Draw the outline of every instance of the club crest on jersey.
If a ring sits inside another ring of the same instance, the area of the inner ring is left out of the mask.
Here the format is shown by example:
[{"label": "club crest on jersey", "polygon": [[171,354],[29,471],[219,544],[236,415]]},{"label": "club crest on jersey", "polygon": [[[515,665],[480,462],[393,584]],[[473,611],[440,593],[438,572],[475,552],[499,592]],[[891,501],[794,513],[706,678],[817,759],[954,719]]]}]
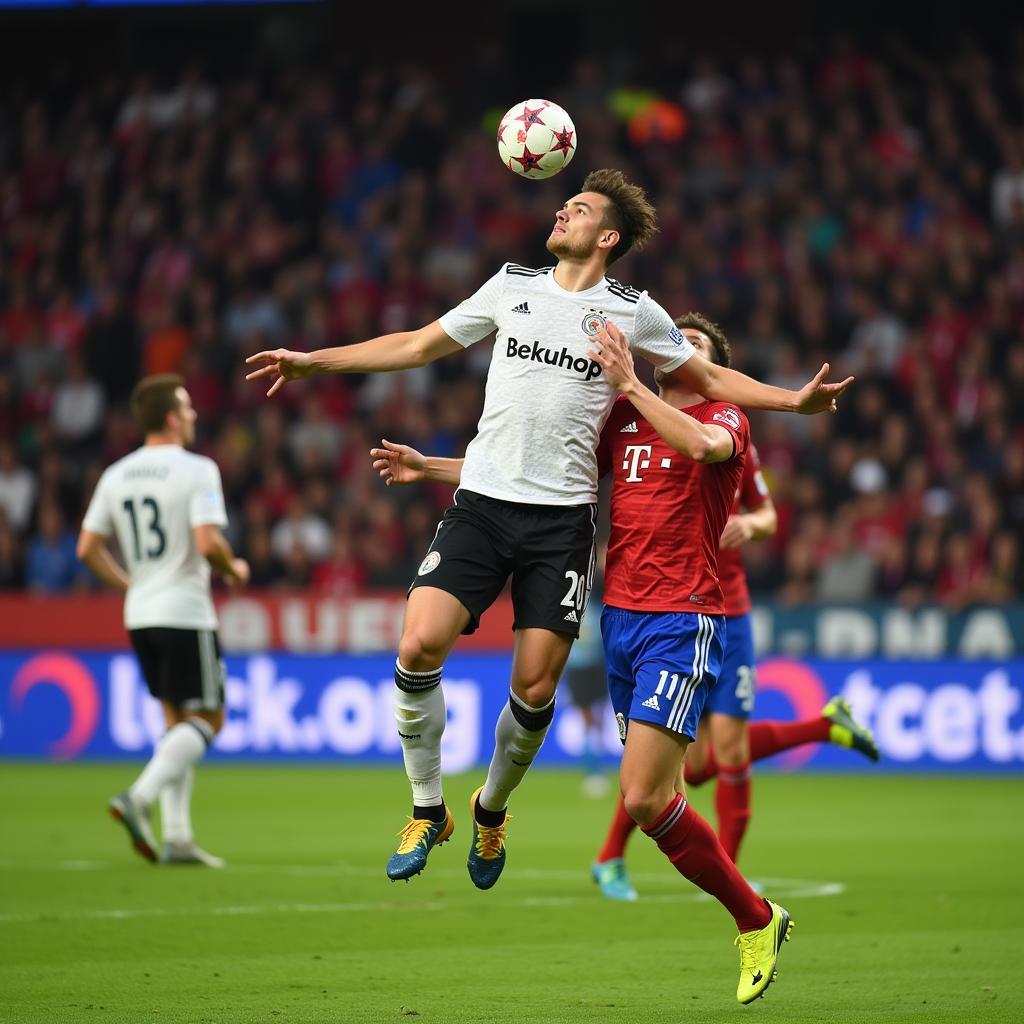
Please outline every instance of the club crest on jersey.
[{"label": "club crest on jersey", "polygon": [[428,553],[421,563],[418,570],[418,575],[422,576],[426,575],[435,570],[441,561],[441,555],[436,550]]},{"label": "club crest on jersey", "polygon": [[726,424],[736,431],[740,428],[740,423],[738,414],[735,410],[727,408],[714,413],[712,419],[719,422]]},{"label": "club crest on jersey", "polygon": [[584,333],[589,336],[595,336],[600,329],[608,330],[608,322],[602,311],[594,309],[588,309],[582,319],[581,326]]}]

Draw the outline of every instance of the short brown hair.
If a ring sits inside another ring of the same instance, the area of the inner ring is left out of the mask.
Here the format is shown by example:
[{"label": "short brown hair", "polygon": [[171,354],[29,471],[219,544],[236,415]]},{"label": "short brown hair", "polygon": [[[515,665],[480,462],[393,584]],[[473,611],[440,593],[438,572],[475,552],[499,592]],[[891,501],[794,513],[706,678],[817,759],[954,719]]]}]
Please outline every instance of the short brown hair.
[{"label": "short brown hair", "polygon": [[708,337],[712,344],[715,356],[715,362],[727,368],[731,366],[731,346],[722,328],[699,313],[689,312],[673,320],[677,328],[687,328],[700,331]]},{"label": "short brown hair", "polygon": [[177,374],[165,373],[148,376],[137,383],[131,394],[131,406],[134,418],[141,432],[145,435],[161,432],[166,429],[166,418],[168,413],[176,411],[180,408],[180,402],[176,393],[177,389],[184,386],[184,378]]},{"label": "short brown hair", "polygon": [[630,183],[618,169],[601,169],[590,172],[583,183],[582,191],[599,193],[609,200],[605,215],[604,224],[620,232],[620,240],[611,251],[607,261],[608,266],[628,253],[632,247],[641,249],[657,231],[656,211],[641,187]]}]

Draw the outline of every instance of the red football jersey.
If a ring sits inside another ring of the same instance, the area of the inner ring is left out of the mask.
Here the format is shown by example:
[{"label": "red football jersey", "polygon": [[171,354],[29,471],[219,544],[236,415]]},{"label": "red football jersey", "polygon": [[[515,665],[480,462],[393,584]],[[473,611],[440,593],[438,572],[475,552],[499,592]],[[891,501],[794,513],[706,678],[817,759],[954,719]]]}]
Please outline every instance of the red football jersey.
[{"label": "red football jersey", "polygon": [[[741,548],[720,548],[718,561],[719,573],[725,601],[725,614],[730,617],[744,614],[750,610],[751,605]],[[769,492],[761,471],[761,462],[756,448],[751,442],[744,463],[742,475],[730,515],[735,515],[743,511],[754,511],[768,500]]]},{"label": "red football jersey", "polygon": [[718,424],[733,434],[734,457],[716,464],[700,464],[672,449],[625,398],[618,398],[603,431],[598,451],[599,467],[614,474],[611,501],[611,533],[606,565],[604,602],[610,606],[636,611],[724,614],[724,601],[718,575],[718,545],[739,485],[750,431],[744,414],[734,406],[719,402],[705,402],[682,410],[701,422]]}]

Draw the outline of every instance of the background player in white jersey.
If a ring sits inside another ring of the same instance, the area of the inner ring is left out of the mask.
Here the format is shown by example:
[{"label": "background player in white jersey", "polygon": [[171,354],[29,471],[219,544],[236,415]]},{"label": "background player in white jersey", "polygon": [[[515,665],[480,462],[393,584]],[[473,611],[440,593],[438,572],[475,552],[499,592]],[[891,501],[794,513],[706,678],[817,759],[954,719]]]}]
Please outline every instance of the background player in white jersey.
[{"label": "background player in white jersey", "polygon": [[[234,556],[221,531],[227,521],[219,471],[213,460],[184,450],[193,442],[196,416],[181,376],[167,374],[144,378],[132,393],[132,411],[145,440],[143,446],[111,465],[100,478],[86,514],[78,542],[78,556],[101,581],[125,594],[124,621],[151,694],[161,701],[168,729],[157,745],[151,760],[129,789],[110,800],[110,813],[125,826],[137,851],[150,862],[224,864],[194,843],[190,812],[194,768],[223,724],[224,676],[210,585],[211,568],[237,587],[249,582],[249,564]],[[164,844],[159,854],[150,819],[152,808],[159,796]],[[114,559],[105,541],[115,535],[127,570]]]},{"label": "background player in white jersey", "polygon": [[391,879],[412,877],[424,868],[430,848],[449,839],[455,825],[442,797],[440,749],[446,711],[440,685],[443,663],[461,632],[471,632],[511,575],[516,634],[510,698],[497,723],[495,749],[485,784],[473,796],[474,833],[468,860],[469,875],[480,889],[494,885],[504,865],[506,804],[535,758],[553,716],[555,691],[586,604],[592,574],[597,472],[595,452],[600,431],[616,396],[588,349],[597,330],[611,322],[629,336],[631,348],[666,373],[678,373],[692,391],[752,407],[813,413],[829,409],[848,383],[825,385],[826,366],[800,393],[773,388],[700,358],[664,310],[647,295],[605,276],[609,264],[647,241],[656,229],[655,213],[642,191],[613,169],[591,172],[579,192],[558,211],[546,246],[559,262],[538,270],[507,264],[460,306],[419,330],[386,335],[360,344],[303,354],[278,348],[251,355],[249,379],[267,379],[271,396],[286,382],[316,373],[386,371],[424,365],[496,333],[478,434],[468,447],[461,486],[411,587],[395,671],[395,712],[414,804],[412,817],[386,870]]}]

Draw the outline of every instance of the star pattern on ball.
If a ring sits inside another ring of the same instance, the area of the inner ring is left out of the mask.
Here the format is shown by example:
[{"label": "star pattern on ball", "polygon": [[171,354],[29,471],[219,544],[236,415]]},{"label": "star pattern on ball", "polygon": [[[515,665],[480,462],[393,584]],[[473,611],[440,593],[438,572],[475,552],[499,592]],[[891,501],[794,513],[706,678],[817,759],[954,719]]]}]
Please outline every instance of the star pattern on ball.
[{"label": "star pattern on ball", "polygon": [[544,154],[535,154],[530,151],[528,147],[524,146],[522,155],[511,158],[521,165],[522,169],[521,173],[525,175],[539,167],[541,158]]},{"label": "star pattern on ball", "polygon": [[561,152],[567,155],[574,146],[572,139],[573,139],[574,132],[563,127],[560,131],[554,132],[555,143],[550,152]]},{"label": "star pattern on ball", "polygon": [[501,144],[503,140],[503,134],[507,126],[507,123],[501,123],[498,129],[496,137],[496,143]]},{"label": "star pattern on ball", "polygon": [[543,126],[544,122],[539,115],[540,115],[544,108],[543,106],[533,109],[529,108],[525,103],[524,108],[521,114],[515,120],[523,122],[526,125],[539,124]]}]

